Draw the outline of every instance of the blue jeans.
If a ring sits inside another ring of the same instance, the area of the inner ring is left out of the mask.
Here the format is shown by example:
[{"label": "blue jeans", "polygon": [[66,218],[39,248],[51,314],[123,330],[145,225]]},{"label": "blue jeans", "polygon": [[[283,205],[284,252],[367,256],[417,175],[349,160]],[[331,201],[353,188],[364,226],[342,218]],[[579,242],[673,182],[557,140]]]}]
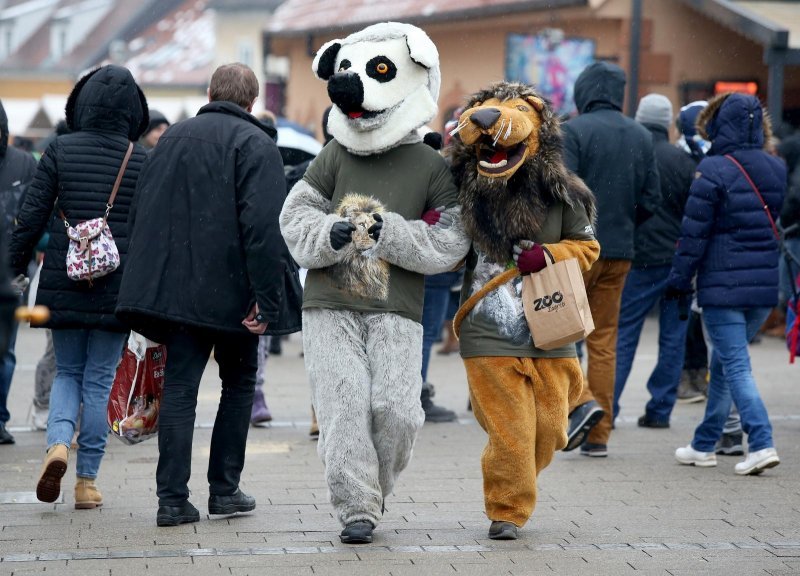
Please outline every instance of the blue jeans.
[{"label": "blue jeans", "polygon": [[8,350],[0,359],[0,423],[6,424],[10,419],[10,415],[7,405],[7,400],[16,364],[16,359],[14,350],[18,329],[18,325],[16,321],[9,335],[9,346]]},{"label": "blue jeans", "polygon": [[451,287],[462,278],[459,272],[449,272],[426,277],[422,317],[423,333],[422,360],[422,376],[423,382],[427,382],[427,373],[432,347],[440,334],[449,308]]},{"label": "blue jeans", "polygon": [[692,447],[696,450],[704,452],[713,452],[719,439],[733,403],[739,411],[743,430],[748,436],[748,443],[750,452],[774,446],[771,426],[766,409],[758,392],[752,373],[748,348],[748,343],[769,315],[770,308],[727,308],[704,306],[703,319],[713,346],[711,366],[712,371],[708,391],[708,399],[704,419],[695,431]]},{"label": "blue jeans", "polygon": [[77,441],[78,445],[76,470],[77,476],[95,479],[105,450],[108,430],[107,421],[107,405],[110,391],[126,340],[127,334],[100,330],[78,329],[53,329],[52,334],[56,363],[56,373],[51,392],[47,434],[47,449],[59,443],[69,447],[80,415],[80,430]]},{"label": "blue jeans", "polygon": [[668,422],[675,403],[678,386],[684,361],[685,344],[688,322],[679,318],[679,301],[662,299],[671,265],[642,268],[632,268],[628,273],[622,295],[618,330],[616,356],[616,371],[613,409],[615,418],[619,412],[619,401],[629,376],[643,326],[647,314],[655,304],[659,303],[659,345],[657,362],[647,382],[647,388],[651,396],[645,408],[645,413],[648,419]]}]

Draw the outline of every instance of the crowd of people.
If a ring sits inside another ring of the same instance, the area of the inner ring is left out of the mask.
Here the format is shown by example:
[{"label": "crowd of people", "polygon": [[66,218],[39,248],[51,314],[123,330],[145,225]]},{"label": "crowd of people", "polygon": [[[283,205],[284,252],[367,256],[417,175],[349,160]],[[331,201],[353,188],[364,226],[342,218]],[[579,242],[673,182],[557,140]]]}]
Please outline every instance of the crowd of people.
[{"label": "crowd of people", "polygon": [[[208,462],[209,514],[253,511],[257,502],[239,488],[249,426],[269,422],[267,357],[280,351],[280,338],[302,329],[316,435],[345,543],[368,542],[423,422],[453,422],[457,412],[433,403],[434,389],[427,376],[434,343],[445,333],[441,354],[459,351],[451,320],[470,292],[481,263],[460,220],[458,188],[448,169],[449,154],[465,122],[457,117],[446,128],[442,153],[436,140],[417,136],[418,123],[364,144],[362,132],[350,130],[348,120],[369,122],[348,69],[370,37],[357,36],[320,49],[314,72],[328,83],[333,104],[324,117],[325,146],[289,164],[276,143],[275,119],[251,114],[260,89],[252,70],[238,63],[219,67],[209,81],[209,102],[192,118],[174,124],[152,109],[128,69],[103,65],[80,78],[66,102],[66,119],[37,160],[8,144],[8,122],[0,103],[0,194],[11,289],[18,299],[30,289],[30,302],[48,307],[47,349],[37,365],[32,424],[46,431],[46,454],[35,485],[38,499],[49,503],[59,498],[71,451],[76,453],[75,509],[96,508],[104,502],[97,484],[107,439],[106,403],[129,330],[166,345],[168,353],[159,419],[156,522],[160,527],[199,521],[199,511],[189,500],[190,459],[199,382],[213,349],[223,387]],[[552,243],[580,250],[594,332],[564,354],[506,353],[511,345],[468,332],[462,346],[477,417],[491,438],[483,459],[491,538],[513,538],[532,512],[535,497],[509,495],[490,471],[509,464],[487,413],[499,409],[484,380],[503,355],[525,357],[534,372],[546,373],[537,359],[560,360],[569,373],[576,352],[586,356],[582,393],[563,393],[564,425],[521,482],[528,487],[556,449],[605,458],[645,321],[655,307],[659,323],[658,356],[646,385],[650,396],[637,425],[668,429],[676,402],[707,402],[705,415],[689,444],[674,451],[678,463],[703,467],[716,466],[716,455],[748,455],[735,468],[737,475],[757,474],[780,463],[768,414],[754,381],[748,348],[772,311],[782,323],[800,271],[800,135],[776,137],[757,97],[725,93],[674,110],[670,99],[660,93],[643,96],[632,119],[622,113],[626,75],[614,64],[599,61],[583,70],[573,89],[578,115],[563,122],[563,165],[592,191],[597,207],[581,212]],[[76,225],[99,217],[112,234],[120,265],[106,275],[76,282],[67,274]],[[411,30],[383,30],[425,65],[418,105],[428,123],[438,95],[438,66],[426,41]],[[0,444],[13,444],[6,401],[14,370],[15,326],[3,335],[8,349],[0,358]],[[548,243],[516,245],[516,267],[525,275],[544,268]],[[392,52],[366,75],[397,74],[402,59]],[[361,276],[344,265],[370,250],[372,277]],[[499,116],[472,110],[465,120],[489,131]],[[367,189],[363,182],[375,182],[368,202],[342,193]],[[414,166],[397,182],[384,177],[400,166]],[[308,270],[303,297],[298,265]],[[537,109],[536,96],[520,96]],[[576,210],[567,196],[562,208]],[[338,343],[334,358],[328,338]]]}]

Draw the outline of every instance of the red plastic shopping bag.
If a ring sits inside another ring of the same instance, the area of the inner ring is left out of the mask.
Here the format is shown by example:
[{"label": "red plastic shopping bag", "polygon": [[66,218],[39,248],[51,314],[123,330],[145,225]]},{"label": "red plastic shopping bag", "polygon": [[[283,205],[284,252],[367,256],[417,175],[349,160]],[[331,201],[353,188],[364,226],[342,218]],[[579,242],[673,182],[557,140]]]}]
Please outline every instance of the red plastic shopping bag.
[{"label": "red plastic shopping bag", "polygon": [[166,347],[151,341],[136,333],[132,332],[115,376],[107,407],[107,421],[112,434],[127,444],[135,444],[157,434],[159,409],[162,395],[166,357]]}]

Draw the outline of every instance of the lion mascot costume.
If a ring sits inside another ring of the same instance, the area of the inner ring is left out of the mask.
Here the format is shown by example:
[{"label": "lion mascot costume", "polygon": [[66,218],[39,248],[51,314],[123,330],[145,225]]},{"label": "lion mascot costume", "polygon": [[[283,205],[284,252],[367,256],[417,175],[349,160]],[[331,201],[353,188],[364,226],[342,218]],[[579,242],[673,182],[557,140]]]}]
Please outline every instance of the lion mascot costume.
[{"label": "lion mascot costume", "polygon": [[[566,169],[562,161],[560,124],[549,104],[528,85],[500,82],[471,96],[456,128],[451,155],[453,172],[458,186],[463,226],[472,240],[462,294],[463,305],[455,320],[469,383],[470,397],[476,418],[489,437],[482,458],[485,507],[490,523],[490,539],[513,539],[532,514],[537,498],[537,474],[551,462],[554,452],[566,446],[569,403],[581,394],[583,379],[574,344],[547,351],[536,348],[523,313],[521,274],[537,273],[547,262],[576,258],[582,270],[589,269],[600,253],[592,228],[595,212],[594,197],[581,180]],[[499,288],[486,289],[492,279]]]},{"label": "lion mascot costume", "polygon": [[327,127],[334,138],[312,162],[302,180],[291,189],[280,216],[281,231],[293,256],[301,266],[308,268],[303,305],[303,332],[305,360],[320,431],[318,451],[324,463],[330,499],[344,528],[339,538],[346,543],[371,543],[373,530],[382,516],[384,500],[410,459],[415,438],[425,419],[420,403],[421,375],[423,275],[449,271],[464,258],[470,246],[460,221],[457,190],[444,159],[421,139],[418,129],[436,116],[440,77],[438,50],[421,28],[393,22],[372,25],[345,38],[324,44],[311,65],[316,75],[326,82],[332,105]]}]

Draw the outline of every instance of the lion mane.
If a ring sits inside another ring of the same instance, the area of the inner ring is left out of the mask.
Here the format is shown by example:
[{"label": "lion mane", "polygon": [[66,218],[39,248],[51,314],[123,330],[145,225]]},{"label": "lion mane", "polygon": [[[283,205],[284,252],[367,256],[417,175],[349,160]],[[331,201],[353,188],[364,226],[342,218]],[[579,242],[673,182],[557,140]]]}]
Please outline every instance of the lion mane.
[{"label": "lion mane", "polygon": [[569,171],[564,164],[562,154],[563,141],[559,120],[548,102],[530,86],[519,83],[498,82],[474,94],[469,98],[466,109],[473,108],[490,99],[496,99],[501,102],[515,99],[532,97],[541,100],[544,104],[541,109],[531,112],[540,116],[538,133],[531,133],[527,138],[538,139],[538,151],[530,157],[508,178],[492,178],[479,174],[475,147],[466,145],[456,136],[451,153],[452,169],[459,191],[464,227],[478,249],[494,262],[505,263],[510,260],[514,243],[534,237],[542,228],[550,205],[558,200],[571,207],[582,204],[593,224],[596,219],[595,197],[581,179]]}]

